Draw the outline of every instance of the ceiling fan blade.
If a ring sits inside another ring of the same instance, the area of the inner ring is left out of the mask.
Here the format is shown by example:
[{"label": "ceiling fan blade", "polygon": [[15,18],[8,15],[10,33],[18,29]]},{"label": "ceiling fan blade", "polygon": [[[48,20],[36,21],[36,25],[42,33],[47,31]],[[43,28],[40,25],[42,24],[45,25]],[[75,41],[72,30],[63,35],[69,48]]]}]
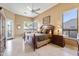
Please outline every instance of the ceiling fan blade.
[{"label": "ceiling fan blade", "polygon": [[32,8],[28,6],[27,7],[28,10],[33,13],[38,14],[40,13],[36,12],[40,10],[40,8],[34,9],[33,10],[33,5],[32,3]]},{"label": "ceiling fan blade", "polygon": [[39,8],[37,9],[33,10],[35,11],[39,11],[41,9]]},{"label": "ceiling fan blade", "polygon": [[27,8],[28,10],[32,10],[28,5]]},{"label": "ceiling fan blade", "polygon": [[34,11],[33,12],[33,13],[38,14],[40,14],[38,12]]}]

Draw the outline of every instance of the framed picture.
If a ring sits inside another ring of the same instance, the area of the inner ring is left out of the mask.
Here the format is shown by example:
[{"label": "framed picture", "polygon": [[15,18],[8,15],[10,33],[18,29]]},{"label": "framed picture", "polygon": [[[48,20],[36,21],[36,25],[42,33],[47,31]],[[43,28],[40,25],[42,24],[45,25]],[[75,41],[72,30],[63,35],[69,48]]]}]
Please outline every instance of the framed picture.
[{"label": "framed picture", "polygon": [[47,16],[43,18],[43,24],[45,25],[49,25],[50,23],[50,16]]}]

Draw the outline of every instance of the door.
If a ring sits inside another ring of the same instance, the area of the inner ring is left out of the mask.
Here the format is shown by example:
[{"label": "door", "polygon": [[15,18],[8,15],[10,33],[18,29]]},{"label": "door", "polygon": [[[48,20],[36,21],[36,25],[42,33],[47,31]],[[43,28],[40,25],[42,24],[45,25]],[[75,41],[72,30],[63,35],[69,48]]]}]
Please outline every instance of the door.
[{"label": "door", "polygon": [[6,39],[13,39],[13,20],[8,19],[6,22]]}]

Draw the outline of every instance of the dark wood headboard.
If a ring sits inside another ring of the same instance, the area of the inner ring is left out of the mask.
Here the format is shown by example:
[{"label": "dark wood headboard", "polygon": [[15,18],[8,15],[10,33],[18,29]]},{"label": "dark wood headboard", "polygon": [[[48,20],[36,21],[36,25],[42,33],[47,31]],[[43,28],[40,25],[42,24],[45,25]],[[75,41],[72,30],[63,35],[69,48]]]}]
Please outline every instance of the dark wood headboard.
[{"label": "dark wood headboard", "polygon": [[54,30],[54,26],[52,25],[42,25],[40,28],[42,33],[44,30],[46,33],[47,35],[51,29],[53,35]]}]

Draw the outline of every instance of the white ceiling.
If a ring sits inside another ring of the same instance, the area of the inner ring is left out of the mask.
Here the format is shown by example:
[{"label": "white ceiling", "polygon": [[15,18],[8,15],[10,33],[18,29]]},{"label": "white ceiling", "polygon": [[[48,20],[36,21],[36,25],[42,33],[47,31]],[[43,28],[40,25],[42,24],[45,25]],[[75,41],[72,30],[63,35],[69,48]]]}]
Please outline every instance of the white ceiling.
[{"label": "white ceiling", "polygon": [[[14,12],[13,13],[25,16],[33,17],[37,16],[37,14],[30,12],[29,8],[28,7],[32,8],[32,3],[0,3],[0,7],[1,6],[9,10],[10,11]],[[50,8],[55,6],[57,4],[53,3],[33,3],[33,9],[37,9],[40,8],[40,10],[38,12],[39,14],[45,11]]]}]

